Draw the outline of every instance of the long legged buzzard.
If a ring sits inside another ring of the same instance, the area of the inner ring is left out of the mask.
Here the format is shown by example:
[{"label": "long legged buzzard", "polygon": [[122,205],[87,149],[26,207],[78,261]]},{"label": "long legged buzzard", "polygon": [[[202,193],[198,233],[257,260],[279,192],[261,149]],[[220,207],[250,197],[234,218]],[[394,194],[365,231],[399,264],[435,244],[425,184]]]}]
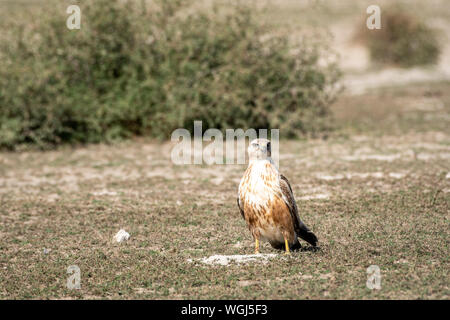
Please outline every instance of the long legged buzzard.
[{"label": "long legged buzzard", "polygon": [[249,165],[240,183],[237,202],[242,216],[244,218],[255,241],[255,253],[259,253],[259,240],[268,240],[272,247],[279,249],[285,248],[287,254],[293,249],[300,247],[298,236],[315,247],[317,243],[317,238],[306,226],[300,219],[298,215],[298,211],[291,187],[287,179],[279,173],[271,158],[271,150],[270,141],[266,139],[255,139],[250,144],[248,148],[249,160]]}]

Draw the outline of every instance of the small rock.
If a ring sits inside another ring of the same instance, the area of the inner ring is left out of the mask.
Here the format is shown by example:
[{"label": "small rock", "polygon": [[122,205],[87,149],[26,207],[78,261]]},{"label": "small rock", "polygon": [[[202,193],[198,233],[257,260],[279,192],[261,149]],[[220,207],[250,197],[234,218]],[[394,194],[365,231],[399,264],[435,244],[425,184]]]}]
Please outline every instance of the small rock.
[{"label": "small rock", "polygon": [[115,241],[120,243],[121,242],[126,241],[130,238],[130,234],[123,229],[121,229],[114,237]]}]

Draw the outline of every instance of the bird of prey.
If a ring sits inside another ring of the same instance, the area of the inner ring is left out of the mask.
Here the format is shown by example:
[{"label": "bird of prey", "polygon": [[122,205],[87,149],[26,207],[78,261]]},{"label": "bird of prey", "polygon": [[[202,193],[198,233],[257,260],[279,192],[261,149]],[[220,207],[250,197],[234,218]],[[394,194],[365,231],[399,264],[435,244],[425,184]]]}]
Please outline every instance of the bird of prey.
[{"label": "bird of prey", "polygon": [[298,210],[291,187],[286,177],[279,173],[271,158],[271,145],[269,140],[265,139],[255,139],[250,144],[248,148],[249,164],[240,182],[237,201],[240,212],[242,216],[245,220],[255,242],[255,253],[259,254],[259,246],[260,240],[267,240],[274,248],[281,249],[285,248],[285,254],[290,254],[290,250],[301,247],[298,237],[306,241],[310,244],[315,247],[317,243],[317,238],[300,219],[298,215]]}]

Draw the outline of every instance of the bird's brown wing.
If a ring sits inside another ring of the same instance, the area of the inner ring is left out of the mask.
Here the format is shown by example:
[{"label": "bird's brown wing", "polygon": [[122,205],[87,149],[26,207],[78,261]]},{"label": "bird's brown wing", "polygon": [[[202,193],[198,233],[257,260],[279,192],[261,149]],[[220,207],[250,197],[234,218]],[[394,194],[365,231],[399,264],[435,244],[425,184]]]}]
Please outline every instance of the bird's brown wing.
[{"label": "bird's brown wing", "polygon": [[237,200],[237,204],[240,211],[241,215],[245,221],[245,217],[243,207],[242,209],[240,201],[240,197],[238,194]]},{"label": "bird's brown wing", "polygon": [[280,185],[283,195],[283,199],[288,207],[291,215],[294,226],[294,229],[299,237],[311,244],[311,245],[316,246],[317,242],[317,238],[306,226],[300,219],[298,215],[298,211],[296,203],[294,197],[292,189],[286,177],[280,174]]}]

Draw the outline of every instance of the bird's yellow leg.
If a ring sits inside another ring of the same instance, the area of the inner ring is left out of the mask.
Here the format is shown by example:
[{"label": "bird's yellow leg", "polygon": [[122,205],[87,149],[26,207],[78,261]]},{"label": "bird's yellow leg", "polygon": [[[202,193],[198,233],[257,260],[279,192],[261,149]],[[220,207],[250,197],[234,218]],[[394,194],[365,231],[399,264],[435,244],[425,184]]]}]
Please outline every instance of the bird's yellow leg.
[{"label": "bird's yellow leg", "polygon": [[259,254],[260,253],[259,250],[259,240],[256,236],[255,239],[255,254]]},{"label": "bird's yellow leg", "polygon": [[290,251],[288,241],[285,237],[285,251],[286,249],[285,253],[286,255],[290,255]]}]

